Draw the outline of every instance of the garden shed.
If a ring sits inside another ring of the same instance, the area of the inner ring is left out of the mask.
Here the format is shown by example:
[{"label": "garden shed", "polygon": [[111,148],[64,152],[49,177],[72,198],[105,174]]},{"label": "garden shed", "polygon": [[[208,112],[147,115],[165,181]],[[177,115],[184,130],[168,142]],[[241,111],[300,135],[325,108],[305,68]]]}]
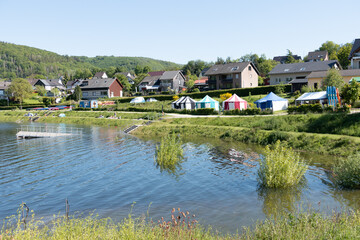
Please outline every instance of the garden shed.
[{"label": "garden shed", "polygon": [[223,102],[223,109],[226,110],[231,110],[238,109],[240,110],[247,109],[247,103],[246,101],[235,94]]},{"label": "garden shed", "polygon": [[183,96],[173,102],[172,103],[172,108],[175,109],[180,109],[180,102],[186,97]]},{"label": "garden shed", "polygon": [[272,111],[286,110],[288,107],[288,100],[280,97],[275,94],[272,92],[271,91],[268,95],[263,98],[256,101],[255,102],[256,106],[262,110],[267,109],[272,109]]},{"label": "garden shed", "polygon": [[197,109],[206,108],[212,108],[216,110],[217,111],[219,111],[219,102],[213,99],[207,95],[204,98],[196,103],[196,107]]},{"label": "garden shed", "polygon": [[192,110],[196,108],[196,101],[191,98],[188,96],[187,96],[178,104],[180,105],[180,109]]}]

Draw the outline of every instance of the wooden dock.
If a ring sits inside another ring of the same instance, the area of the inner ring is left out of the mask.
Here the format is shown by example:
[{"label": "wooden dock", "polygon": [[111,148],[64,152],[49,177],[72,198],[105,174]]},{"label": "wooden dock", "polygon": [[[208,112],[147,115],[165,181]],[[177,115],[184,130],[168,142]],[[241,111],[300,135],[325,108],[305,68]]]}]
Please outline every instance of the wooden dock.
[{"label": "wooden dock", "polygon": [[33,138],[50,138],[54,137],[69,136],[73,134],[68,133],[62,133],[44,132],[37,132],[23,131],[19,131],[16,135],[16,136],[18,139]]}]

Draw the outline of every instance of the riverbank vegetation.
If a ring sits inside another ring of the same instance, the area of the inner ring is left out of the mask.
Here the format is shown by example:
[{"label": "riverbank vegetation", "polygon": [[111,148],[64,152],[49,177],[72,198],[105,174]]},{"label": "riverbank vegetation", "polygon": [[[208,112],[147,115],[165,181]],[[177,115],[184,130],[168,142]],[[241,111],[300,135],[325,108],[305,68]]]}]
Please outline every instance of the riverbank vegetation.
[{"label": "riverbank vegetation", "polygon": [[335,181],[336,185],[342,188],[349,189],[360,189],[360,152],[354,153],[356,154],[351,155],[344,159],[341,159],[338,164],[335,165],[334,169],[334,173]]},{"label": "riverbank vegetation", "polygon": [[[234,234],[225,234],[212,229],[210,226],[206,227],[199,224],[190,213],[178,210],[177,212],[173,209],[169,220],[163,218],[157,221],[150,221],[144,218],[135,218],[130,215],[118,223],[109,218],[100,219],[92,215],[81,218],[70,217],[69,219],[65,217],[58,217],[49,223],[45,224],[41,221],[36,221],[33,216],[31,220],[26,223],[26,229],[20,214],[17,219],[9,218],[0,231],[0,239],[20,239],[27,240],[48,239],[61,240],[66,239],[70,240],[109,239],[126,239],[130,240],[147,239],[164,239],[173,240],[202,239],[206,240],[213,239],[221,240],[230,239],[304,239],[308,240],[319,239],[358,239],[360,236],[360,229],[358,224],[360,220],[360,212],[334,213],[328,216],[314,212],[284,215],[275,219],[270,218],[263,221],[259,221],[253,226],[240,228],[238,233]],[[13,224],[15,219],[16,224]]]},{"label": "riverbank vegetation", "polygon": [[299,153],[294,152],[291,148],[287,148],[280,145],[279,139],[274,145],[273,149],[266,145],[265,151],[265,155],[260,161],[260,166],[258,170],[258,178],[261,186],[269,188],[287,188],[299,184],[302,179],[303,181],[304,174],[306,173],[307,167],[300,157]]},{"label": "riverbank vegetation", "polygon": [[179,136],[178,136],[174,133],[173,133],[166,136],[162,137],[160,144],[156,146],[156,151],[155,160],[158,167],[160,167],[161,171],[165,170],[171,172],[171,173],[175,173],[181,163],[183,159],[183,153],[182,142]]}]

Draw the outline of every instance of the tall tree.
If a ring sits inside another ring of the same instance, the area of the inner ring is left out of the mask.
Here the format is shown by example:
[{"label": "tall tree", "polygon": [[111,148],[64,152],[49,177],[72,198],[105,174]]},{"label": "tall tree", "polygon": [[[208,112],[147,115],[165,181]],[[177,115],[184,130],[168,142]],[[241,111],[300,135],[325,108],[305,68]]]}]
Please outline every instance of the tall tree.
[{"label": "tall tree", "polygon": [[350,60],[348,58],[350,54],[352,48],[352,44],[351,43],[347,43],[343,45],[342,45],[338,52],[337,53],[337,58],[343,69],[348,69],[348,67],[350,64]]},{"label": "tall tree", "polygon": [[72,95],[74,100],[77,101],[81,100],[82,98],[82,91],[79,85],[77,85],[74,90],[74,93]]},{"label": "tall tree", "polygon": [[116,74],[115,76],[120,82],[124,87],[124,91],[131,91],[131,88],[132,86],[129,82],[127,78],[128,77],[126,77],[122,74]]},{"label": "tall tree", "polygon": [[293,53],[288,49],[287,48],[288,53],[287,54],[287,58],[285,62],[286,63],[295,63],[296,61],[294,57],[293,58]]},{"label": "tall tree", "polygon": [[344,84],[344,82],[343,78],[340,74],[339,71],[333,68],[331,69],[329,69],[327,74],[325,78],[323,79],[322,84],[322,88],[325,89],[326,89],[327,86],[333,86],[337,88],[341,89]]},{"label": "tall tree", "polygon": [[341,96],[344,100],[344,102],[352,105],[353,106],[356,100],[357,101],[359,99],[360,95],[360,85],[358,82],[354,81],[352,81],[351,84],[345,84],[342,89],[341,92]]},{"label": "tall tree", "polygon": [[323,51],[327,51],[329,56],[329,59],[332,60],[338,60],[337,56],[337,52],[340,48],[340,45],[337,44],[332,41],[326,41],[326,42],[322,44],[320,48],[317,50]]},{"label": "tall tree", "polygon": [[33,89],[30,83],[25,79],[19,78],[15,78],[11,83],[8,89],[7,90],[8,95],[12,96],[15,100],[20,102],[20,106],[22,109],[22,106],[23,100],[31,96]]},{"label": "tall tree", "polygon": [[44,86],[38,85],[36,85],[36,91],[39,95],[40,96],[45,96],[47,91],[45,90]]},{"label": "tall tree", "polygon": [[151,68],[149,66],[145,66],[142,71],[142,73],[147,74],[149,72],[151,72]]}]

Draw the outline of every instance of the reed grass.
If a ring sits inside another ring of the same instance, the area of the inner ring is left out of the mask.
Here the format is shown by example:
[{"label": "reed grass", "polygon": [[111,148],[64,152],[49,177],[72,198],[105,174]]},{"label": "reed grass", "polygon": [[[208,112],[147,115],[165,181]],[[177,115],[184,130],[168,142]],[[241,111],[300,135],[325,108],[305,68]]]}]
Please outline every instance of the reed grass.
[{"label": "reed grass", "polygon": [[306,164],[302,161],[299,154],[295,152],[290,148],[288,148],[281,146],[280,141],[277,141],[272,149],[268,146],[266,147],[265,152],[265,157],[262,158],[260,162],[260,166],[258,170],[258,178],[260,185],[265,187],[272,188],[286,188],[291,187],[300,183],[304,176],[306,172],[307,168]]},{"label": "reed grass", "polygon": [[336,185],[342,188],[351,189],[360,189],[360,152],[358,152],[352,155],[351,155],[346,158],[340,160],[339,163],[334,166],[334,170],[335,180]]},{"label": "reed grass", "polygon": [[162,170],[166,170],[170,172],[175,173],[178,168],[179,168],[181,163],[183,159],[183,153],[182,142],[179,136],[178,136],[174,133],[173,133],[161,138],[161,140],[160,145],[156,145],[156,151],[155,160],[158,167]]}]

